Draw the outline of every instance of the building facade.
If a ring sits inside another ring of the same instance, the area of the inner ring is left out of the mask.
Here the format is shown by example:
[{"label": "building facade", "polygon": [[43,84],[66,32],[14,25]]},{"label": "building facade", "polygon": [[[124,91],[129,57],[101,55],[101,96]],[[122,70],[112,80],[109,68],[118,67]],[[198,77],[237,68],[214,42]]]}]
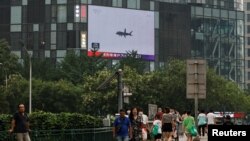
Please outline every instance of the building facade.
[{"label": "building facade", "polygon": [[244,4],[245,18],[245,53],[246,63],[245,61],[246,67],[246,83],[249,89],[250,79],[250,0],[244,0]]},{"label": "building facade", "polygon": [[[137,11],[152,12],[154,16],[154,32],[153,39],[154,61],[150,60],[150,69],[152,70],[156,67],[161,67],[171,58],[179,58],[183,59],[192,58],[205,58],[209,66],[215,68],[216,72],[230,80],[237,82],[243,88],[245,83],[245,78],[244,29],[244,23],[243,0],[35,0],[0,0],[0,38],[4,38],[8,40],[14,53],[21,57],[25,56],[25,51],[21,49],[20,39],[35,59],[48,57],[56,62],[61,60],[69,50],[82,51],[92,48],[88,42],[90,36],[89,25],[89,14],[92,5],[108,8],[124,9]],[[119,39],[127,39],[131,36],[136,36],[135,31],[130,31],[131,35],[127,32],[126,28],[116,33],[125,37]],[[108,21],[110,15],[105,15]],[[119,54],[114,54],[111,56],[119,56]],[[115,62],[119,59],[112,59]],[[106,25],[104,20],[104,29]]]}]

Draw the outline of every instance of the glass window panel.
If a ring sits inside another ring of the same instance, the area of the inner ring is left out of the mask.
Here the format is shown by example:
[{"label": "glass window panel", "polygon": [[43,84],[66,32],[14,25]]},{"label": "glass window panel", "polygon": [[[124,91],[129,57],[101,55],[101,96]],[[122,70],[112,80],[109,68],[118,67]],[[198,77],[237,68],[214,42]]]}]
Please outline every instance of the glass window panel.
[{"label": "glass window panel", "polygon": [[138,1],[135,0],[127,0],[127,7],[130,8],[136,9],[137,5],[136,7],[136,2]]},{"label": "glass window panel", "polygon": [[92,0],[88,0],[88,4],[92,4]]},{"label": "glass window panel", "polygon": [[51,24],[51,29],[52,31],[56,31],[57,27],[56,24]]},{"label": "glass window panel", "polygon": [[51,46],[51,50],[55,50],[56,49],[56,45],[54,44],[52,45]]},{"label": "glass window panel", "polygon": [[73,23],[68,23],[67,26],[67,30],[73,30]]},{"label": "glass window panel", "polygon": [[21,57],[21,51],[11,51],[11,52],[19,57]]},{"label": "glass window panel", "polygon": [[250,14],[247,14],[247,22],[250,22]]},{"label": "glass window panel", "polygon": [[247,2],[247,10],[250,10],[250,2]]},{"label": "glass window panel", "polygon": [[51,0],[45,0],[45,4],[51,4]]},{"label": "glass window panel", "polygon": [[241,19],[244,20],[244,12],[238,11],[237,14],[237,19]]},{"label": "glass window panel", "polygon": [[87,4],[87,1],[89,0],[81,0],[82,5],[83,4]]},{"label": "glass window panel", "polygon": [[27,5],[27,0],[22,0],[22,5]]},{"label": "glass window panel", "polygon": [[247,33],[250,33],[250,25],[247,25]]},{"label": "glass window panel", "polygon": [[81,5],[81,11],[80,16],[81,20],[80,18],[81,22],[88,22],[86,21],[87,19],[87,9],[86,5]]},{"label": "glass window panel", "polygon": [[118,5],[118,1],[116,0],[112,0],[112,6],[117,7]]},{"label": "glass window panel", "polygon": [[57,50],[57,57],[65,57],[66,55],[66,50]]},{"label": "glass window panel", "polygon": [[20,40],[22,35],[21,32],[14,32],[16,33],[12,33],[10,34],[11,40],[10,39],[11,43],[11,49],[16,50],[20,50],[21,46],[18,41],[19,40]]},{"label": "glass window panel", "polygon": [[204,16],[211,16],[212,15],[211,12],[211,8],[204,8]]},{"label": "glass window panel", "polygon": [[195,10],[195,15],[203,15],[203,8],[201,7],[196,7]]},{"label": "glass window panel", "polygon": [[213,9],[212,12],[213,17],[220,17],[220,10],[218,9]]},{"label": "glass window panel", "polygon": [[155,6],[155,2],[154,1],[150,1],[150,10],[152,10],[152,11],[156,9],[154,8]]},{"label": "glass window panel", "polygon": [[21,16],[22,18],[21,14],[22,16],[21,6],[12,6],[11,9],[11,24],[21,23]]},{"label": "glass window panel", "polygon": [[140,0],[137,0],[137,4],[136,2],[137,9],[140,9]]},{"label": "glass window panel", "polygon": [[122,0],[118,0],[117,6],[120,7],[122,7]]},{"label": "glass window panel", "polygon": [[244,24],[243,20],[237,20],[237,35],[242,36],[244,35]]},{"label": "glass window panel", "polygon": [[45,58],[50,58],[50,50],[45,50]]},{"label": "glass window panel", "polygon": [[66,4],[67,2],[67,0],[57,0],[57,4]]},{"label": "glass window panel", "polygon": [[80,22],[80,6],[78,5],[76,5],[74,10],[74,14],[75,20],[73,21],[77,22]]},{"label": "glass window panel", "polygon": [[57,21],[58,23],[62,23],[67,21],[67,7],[64,5],[59,5],[57,8]]},{"label": "glass window panel", "polygon": [[74,22],[74,16],[75,16],[74,12],[75,8],[74,10],[75,6],[72,4],[68,4],[67,9],[67,22],[69,23]]},{"label": "glass window panel", "polygon": [[51,44],[56,44],[56,32],[51,32]]},{"label": "glass window panel", "polygon": [[236,15],[235,11],[229,11],[229,18],[231,18],[236,19]]},{"label": "glass window panel", "polygon": [[248,72],[248,80],[250,80],[250,72]]},{"label": "glass window panel", "polygon": [[67,32],[57,32],[57,49],[66,49],[67,39]]},{"label": "glass window panel", "polygon": [[52,23],[55,23],[57,20],[57,6],[56,5],[52,5],[51,8],[51,19]]},{"label": "glass window panel", "polygon": [[33,31],[39,31],[39,24],[33,24]]},{"label": "glass window panel", "polygon": [[21,25],[11,25],[10,31],[13,32],[21,32]]},{"label": "glass window panel", "polygon": [[191,15],[195,15],[195,7],[191,7]]},{"label": "glass window panel", "polygon": [[228,11],[226,10],[221,10],[221,17],[224,18],[228,18]]},{"label": "glass window panel", "polygon": [[154,24],[156,29],[159,29],[159,12],[155,12],[154,14],[155,16],[154,21],[155,19]]},{"label": "glass window panel", "polygon": [[[247,37],[247,45],[250,45],[250,37]],[[250,49],[248,49],[248,55],[250,58]]]}]

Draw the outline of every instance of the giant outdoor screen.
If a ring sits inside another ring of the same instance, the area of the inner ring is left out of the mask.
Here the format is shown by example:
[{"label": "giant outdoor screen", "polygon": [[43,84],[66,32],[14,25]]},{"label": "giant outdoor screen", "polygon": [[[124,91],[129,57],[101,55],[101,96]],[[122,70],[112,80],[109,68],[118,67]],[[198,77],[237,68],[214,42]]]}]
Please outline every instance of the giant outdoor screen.
[{"label": "giant outdoor screen", "polygon": [[98,54],[103,52],[103,56],[107,58],[120,58],[125,57],[127,52],[137,51],[139,57],[145,60],[154,60],[154,16],[154,12],[150,11],[135,10],[129,9],[115,8],[99,6],[89,6],[88,9],[88,52],[89,56],[93,56],[92,48],[92,44],[97,45],[99,44]]}]

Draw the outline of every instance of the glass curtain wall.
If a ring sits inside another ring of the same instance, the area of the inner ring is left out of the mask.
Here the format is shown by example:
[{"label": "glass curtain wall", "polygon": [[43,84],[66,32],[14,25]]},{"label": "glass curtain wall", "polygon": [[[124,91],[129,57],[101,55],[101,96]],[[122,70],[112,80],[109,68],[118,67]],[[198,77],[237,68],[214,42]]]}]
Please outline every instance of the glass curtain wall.
[{"label": "glass curtain wall", "polygon": [[220,9],[197,7],[193,6],[191,12],[191,29],[192,43],[191,56],[194,58],[205,58],[210,68],[214,68],[217,73],[221,75],[230,80],[234,81],[239,84],[243,89],[244,85],[244,38],[244,22],[243,24],[244,17],[243,12],[239,11],[232,11]]}]

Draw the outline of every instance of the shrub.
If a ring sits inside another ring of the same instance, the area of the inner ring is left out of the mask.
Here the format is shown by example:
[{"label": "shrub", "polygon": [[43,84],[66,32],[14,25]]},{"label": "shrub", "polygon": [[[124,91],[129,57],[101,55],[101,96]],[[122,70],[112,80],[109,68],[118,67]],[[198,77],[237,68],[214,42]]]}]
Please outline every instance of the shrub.
[{"label": "shrub", "polygon": [[[74,129],[93,128],[102,127],[102,119],[97,117],[94,117],[89,115],[85,115],[77,113],[58,113],[58,114],[47,112],[40,111],[38,112],[33,112],[30,116],[29,114],[30,122],[30,128],[33,130],[44,130],[63,129]],[[10,115],[2,114],[1,116],[0,114],[0,118],[4,123],[4,129],[2,130],[8,130],[10,127],[11,119],[12,115]]]}]

